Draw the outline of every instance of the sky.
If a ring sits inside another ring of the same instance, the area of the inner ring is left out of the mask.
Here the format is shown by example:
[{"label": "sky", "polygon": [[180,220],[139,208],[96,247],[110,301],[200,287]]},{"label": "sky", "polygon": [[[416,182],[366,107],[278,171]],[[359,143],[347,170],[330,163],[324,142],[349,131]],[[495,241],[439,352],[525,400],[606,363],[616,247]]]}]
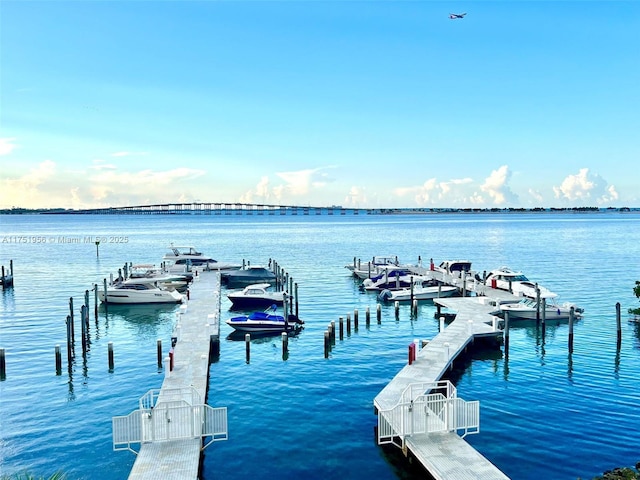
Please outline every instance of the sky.
[{"label": "sky", "polygon": [[[229,203],[370,208],[441,208],[640,207],[640,1],[538,1],[254,0],[201,1],[105,0],[1,0],[0,5],[0,208],[88,208],[182,202]],[[449,19],[449,13],[467,13],[463,19]]]}]

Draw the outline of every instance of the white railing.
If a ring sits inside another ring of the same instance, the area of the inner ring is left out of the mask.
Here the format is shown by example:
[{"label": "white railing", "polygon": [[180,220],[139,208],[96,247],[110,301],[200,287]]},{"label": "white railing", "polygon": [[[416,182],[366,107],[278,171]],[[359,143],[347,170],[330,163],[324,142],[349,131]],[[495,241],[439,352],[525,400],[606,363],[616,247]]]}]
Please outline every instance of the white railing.
[{"label": "white railing", "polygon": [[228,436],[227,423],[227,407],[220,407],[214,408],[204,404],[196,405],[190,405],[185,402],[174,401],[176,402],[159,402],[152,408],[137,410],[125,416],[117,416],[112,418],[113,450],[128,450],[138,453],[132,448],[132,444],[155,442],[161,442],[202,437],[210,437],[209,441],[204,445],[203,449],[215,441],[227,440]]},{"label": "white railing", "polygon": [[479,432],[479,401],[467,402],[458,398],[455,387],[448,380],[439,382],[414,384],[409,385],[402,394],[399,403],[390,409],[378,411],[378,444],[395,444],[400,447],[404,446],[405,438],[409,436],[422,435],[438,432],[457,432],[464,436],[471,433]]}]

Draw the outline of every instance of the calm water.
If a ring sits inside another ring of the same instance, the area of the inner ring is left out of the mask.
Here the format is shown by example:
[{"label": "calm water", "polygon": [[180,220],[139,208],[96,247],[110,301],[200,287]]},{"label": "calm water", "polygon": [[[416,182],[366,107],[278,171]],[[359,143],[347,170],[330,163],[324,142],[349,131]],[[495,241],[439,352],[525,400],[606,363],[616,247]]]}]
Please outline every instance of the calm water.
[{"label": "calm water", "polygon": [[[176,308],[124,307],[101,310],[95,323],[92,302],[91,346],[84,361],[78,344],[70,374],[63,354],[63,375],[55,375],[54,345],[65,345],[65,320],[70,296],[79,310],[85,291],[127,262],[158,264],[169,243],[191,244],[220,260],[266,264],[272,257],[299,283],[300,315],[307,323],[302,334],[290,340],[290,358],[283,362],[279,338],[254,341],[250,364],[245,363],[244,343],[226,338],[232,329],[223,324],[220,359],[211,366],[209,404],[228,407],[230,438],[205,450],[203,479],[374,479],[419,478],[393,449],[387,453],[375,445],[373,399],[406,362],[407,346],[414,338],[432,338],[438,329],[433,306],[421,305],[418,317],[410,320],[408,307],[401,308],[401,320],[396,321],[391,307],[383,307],[383,323],[364,328],[364,312],[368,305],[375,312],[376,296],[360,293],[344,266],[357,257],[366,260],[375,255],[398,255],[403,263],[462,258],[472,260],[475,271],[509,265],[586,309],[586,316],[575,326],[575,352],[569,357],[567,346],[568,325],[550,326],[544,339],[534,325],[512,328],[508,363],[500,350],[477,352],[465,367],[454,373],[460,398],[481,401],[481,432],[466,439],[513,479],[560,479],[591,478],[614,466],[635,464],[640,458],[636,428],[640,403],[637,382],[640,371],[640,334],[625,312],[639,303],[631,290],[640,276],[640,214],[493,214],[413,216],[232,217],[124,216],[2,216],[0,222],[0,264],[14,260],[16,287],[2,293],[0,313],[0,347],[6,348],[7,378],[0,383],[0,475],[26,470],[45,476],[62,469],[72,479],[126,479],[135,459],[132,453],[111,451],[111,416],[131,413],[146,390],[160,387],[164,375],[156,366],[156,338],[169,342]],[[323,333],[330,322],[356,310],[361,312],[360,329],[336,344],[329,359],[323,358]],[[623,345],[616,351],[615,303],[621,302],[623,314]],[[107,343],[112,341],[115,349],[115,372],[108,372]],[[104,237],[98,259],[92,238]],[[229,302],[224,298],[222,319],[226,319]],[[108,243],[111,236],[127,243]]]}]

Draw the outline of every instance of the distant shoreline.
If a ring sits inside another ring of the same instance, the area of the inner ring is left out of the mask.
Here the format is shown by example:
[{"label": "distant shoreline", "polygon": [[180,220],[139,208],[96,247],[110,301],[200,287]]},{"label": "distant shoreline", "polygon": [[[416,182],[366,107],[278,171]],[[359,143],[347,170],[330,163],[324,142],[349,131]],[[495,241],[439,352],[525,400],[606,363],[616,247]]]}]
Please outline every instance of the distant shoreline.
[{"label": "distant shoreline", "polygon": [[512,213],[615,213],[636,212],[640,211],[640,207],[575,207],[557,208],[553,207],[545,208],[541,207],[531,208],[405,208],[364,208],[331,206],[333,207],[277,206],[263,206],[269,208],[243,208],[252,206],[245,205],[238,209],[239,204],[227,204],[236,208],[200,209],[160,209],[155,206],[118,207],[82,210],[57,208],[43,209],[32,209],[22,208],[0,209],[0,215],[45,214],[96,215],[225,215],[294,215],[336,215],[336,211],[341,215],[411,215],[495,213],[499,214]]}]

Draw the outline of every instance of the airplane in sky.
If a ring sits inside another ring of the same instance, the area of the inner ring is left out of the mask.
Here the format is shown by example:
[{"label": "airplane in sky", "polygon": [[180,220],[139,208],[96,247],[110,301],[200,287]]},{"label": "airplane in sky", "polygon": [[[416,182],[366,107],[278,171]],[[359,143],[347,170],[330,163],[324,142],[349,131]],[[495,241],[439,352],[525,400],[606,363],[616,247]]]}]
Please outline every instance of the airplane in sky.
[{"label": "airplane in sky", "polygon": [[449,16],[450,19],[462,19],[467,14],[465,13],[457,14],[453,13],[452,12]]}]

